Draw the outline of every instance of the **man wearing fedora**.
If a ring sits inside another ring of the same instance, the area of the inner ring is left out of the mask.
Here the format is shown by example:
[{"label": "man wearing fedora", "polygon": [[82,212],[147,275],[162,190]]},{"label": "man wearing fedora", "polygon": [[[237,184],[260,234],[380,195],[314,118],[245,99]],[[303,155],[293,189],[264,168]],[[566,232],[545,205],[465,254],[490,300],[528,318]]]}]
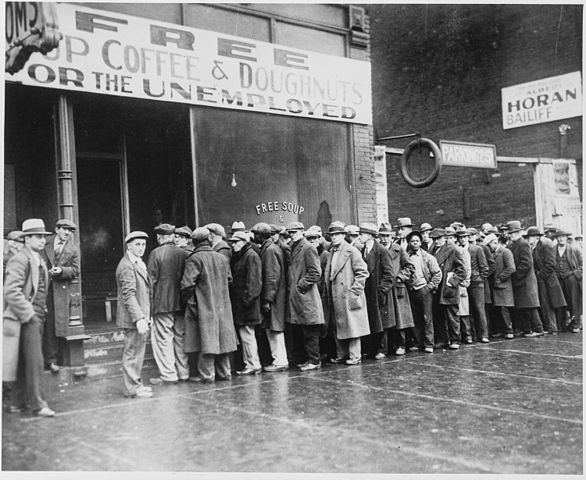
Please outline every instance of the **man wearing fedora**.
[{"label": "man wearing fedora", "polygon": [[433,240],[429,237],[432,227],[429,223],[425,222],[421,224],[419,231],[422,237],[421,248],[428,252],[432,249]]},{"label": "man wearing fedora", "polygon": [[43,329],[47,310],[46,305],[49,283],[49,271],[41,255],[46,243],[46,236],[52,233],[45,230],[45,225],[42,219],[31,218],[24,221],[22,227],[24,247],[9,260],[6,267],[4,286],[4,308],[3,317],[4,321],[14,322],[14,327],[20,326],[18,353],[18,362],[15,387],[11,393],[11,412],[23,411],[27,402],[36,416],[53,417],[56,413],[49,408],[43,397],[41,385],[41,377],[43,369],[43,358],[42,347]]},{"label": "man wearing fedora", "polygon": [[506,224],[509,237],[509,243],[507,247],[513,253],[513,257],[516,270],[512,275],[512,282],[516,313],[525,337],[539,337],[544,335],[543,328],[539,315],[538,310],[540,306],[538,292],[537,280],[533,265],[533,259],[531,248],[528,243],[523,237],[523,230],[519,221],[510,221]]},{"label": "man wearing fedora", "polygon": [[74,233],[77,227],[71,220],[61,219],[56,222],[54,240],[48,242],[44,250],[49,268],[49,273],[52,281],[49,286],[47,301],[48,311],[44,331],[43,346],[45,366],[49,368],[53,374],[58,372],[57,358],[59,342],[67,336],[69,322],[71,295],[72,291],[70,283],[78,278],[80,269],[79,264],[80,253],[78,248],[74,243]]},{"label": "man wearing fedora", "polygon": [[398,218],[398,222],[397,226],[398,232],[398,238],[394,241],[404,250],[406,250],[408,246],[408,243],[406,239],[407,235],[413,230],[414,225],[409,217],[401,217],[403,218]]},{"label": "man wearing fedora", "polygon": [[526,237],[528,242],[532,249],[532,253],[535,273],[537,278],[539,299],[540,303],[540,313],[544,329],[549,333],[555,335],[558,331],[556,315],[556,310],[567,306],[566,301],[555,270],[556,264],[556,256],[555,247],[552,240],[544,237],[542,233],[535,225],[526,230]]},{"label": "man wearing fedora", "polygon": [[348,365],[355,365],[361,362],[361,337],[369,334],[369,322],[365,294],[364,295],[365,282],[368,276],[367,266],[358,250],[344,241],[345,232],[343,222],[335,221],[329,225],[328,232],[332,239],[331,251],[327,258],[324,274],[324,307],[327,323],[331,325],[336,346],[336,355],[331,359],[332,363],[344,363]]},{"label": "man wearing fedora", "polygon": [[393,232],[392,227],[388,222],[384,222],[380,224],[378,231],[378,235],[380,243],[384,248],[389,249],[390,246],[393,240],[394,234],[394,230]]},{"label": "man wearing fedora", "polygon": [[141,231],[132,231],[125,238],[126,252],[116,268],[117,298],[117,307],[116,324],[124,333],[124,348],[122,356],[122,369],[123,393],[125,397],[134,398],[150,398],[153,394],[151,388],[144,386],[141,375],[145,353],[148,331],[152,321],[152,304],[153,292],[152,283],[145,264],[142,259],[145,252],[148,234]]},{"label": "man wearing fedora", "polygon": [[155,227],[154,231],[156,235],[158,246],[150,252],[147,264],[148,272],[153,285],[153,293],[152,310],[153,320],[151,334],[151,340],[153,353],[159,372],[159,376],[149,380],[152,385],[176,383],[178,380],[187,381],[189,377],[189,369],[187,356],[184,351],[184,315],[180,303],[180,284],[188,251],[177,246],[174,242],[175,226],[164,223]]},{"label": "man wearing fedora", "polygon": [[[570,317],[570,328],[572,332],[579,333],[582,328],[582,273],[583,269],[582,260],[582,253],[580,249],[567,243],[569,233],[562,229],[555,231],[555,237],[557,241],[557,246],[555,250],[555,269],[565,298],[567,303],[567,307]],[[560,309],[559,316],[565,315],[564,309]],[[559,323],[566,319],[561,317]]]}]

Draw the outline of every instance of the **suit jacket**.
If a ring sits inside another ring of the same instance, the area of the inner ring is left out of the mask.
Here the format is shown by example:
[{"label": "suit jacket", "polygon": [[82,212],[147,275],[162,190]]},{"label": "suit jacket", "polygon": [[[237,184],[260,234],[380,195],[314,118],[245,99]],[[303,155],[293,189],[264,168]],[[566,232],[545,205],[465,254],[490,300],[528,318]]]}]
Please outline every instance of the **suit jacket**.
[{"label": "suit jacket", "polygon": [[[6,269],[4,283],[4,308],[3,317],[9,319],[25,323],[29,322],[35,314],[33,307],[33,302],[37,294],[39,282],[39,269],[33,256],[33,252],[25,245],[20,251],[10,258],[7,264]],[[45,284],[48,288],[49,283],[49,279],[47,267],[41,257],[41,264],[44,270]]]},{"label": "suit jacket", "polygon": [[459,285],[466,280],[466,273],[465,262],[463,254],[458,248],[452,245],[445,244],[435,251],[434,255],[442,272],[442,278],[437,295],[439,295],[439,303],[443,305],[459,305]]},{"label": "suit jacket", "polygon": [[537,279],[534,272],[532,251],[528,242],[522,238],[510,242],[507,246],[512,252],[516,270],[511,277],[516,308],[535,308],[540,306],[538,292]]},{"label": "suit jacket", "polygon": [[60,274],[53,276],[47,299],[48,311],[48,315],[54,315],[55,327],[55,335],[58,337],[67,337],[71,305],[75,302],[76,307],[79,309],[80,305],[80,293],[79,282],[72,286],[72,281],[79,277],[80,268],[79,261],[80,255],[79,248],[73,243],[73,237],[70,237],[62,248],[60,253],[57,256],[54,247],[54,241],[50,240],[47,244],[44,251],[48,263],[48,267],[59,267],[63,270]]},{"label": "suit jacket", "polygon": [[547,301],[553,309],[565,307],[567,304],[555,270],[556,266],[556,248],[552,240],[542,237],[537,243],[532,251],[535,273],[537,277],[540,302],[542,305]]},{"label": "suit jacket", "polygon": [[189,252],[177,246],[173,242],[160,245],[150,252],[147,266],[153,287],[153,299],[152,310],[153,314],[164,313],[177,312],[181,310],[180,303],[180,284],[183,273],[185,262]]},{"label": "suit jacket", "polygon": [[116,270],[117,294],[117,326],[121,328],[136,328],[135,324],[138,320],[143,319],[150,321],[152,314],[152,296],[153,292],[151,280],[146,270],[131,261],[127,252],[119,263]]}]

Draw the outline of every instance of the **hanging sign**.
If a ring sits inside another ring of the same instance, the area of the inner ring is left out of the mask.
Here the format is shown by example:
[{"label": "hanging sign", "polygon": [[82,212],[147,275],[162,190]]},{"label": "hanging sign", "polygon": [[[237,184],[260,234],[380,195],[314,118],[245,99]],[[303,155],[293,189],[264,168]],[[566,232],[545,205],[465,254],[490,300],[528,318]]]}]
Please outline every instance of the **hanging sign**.
[{"label": "hanging sign", "polygon": [[6,76],[7,80],[35,86],[198,105],[364,124],[372,124],[371,75],[369,62],[317,53],[260,41],[84,7],[79,4],[55,4],[58,15],[60,32],[63,36],[58,49],[48,54],[34,53],[21,72]]},{"label": "hanging sign", "polygon": [[495,145],[440,140],[440,148],[443,161],[443,165],[452,166],[497,169],[496,149]]},{"label": "hanging sign", "polygon": [[504,88],[502,90],[502,119],[503,129],[509,129],[580,116],[582,115],[582,95],[581,72],[579,71]]}]

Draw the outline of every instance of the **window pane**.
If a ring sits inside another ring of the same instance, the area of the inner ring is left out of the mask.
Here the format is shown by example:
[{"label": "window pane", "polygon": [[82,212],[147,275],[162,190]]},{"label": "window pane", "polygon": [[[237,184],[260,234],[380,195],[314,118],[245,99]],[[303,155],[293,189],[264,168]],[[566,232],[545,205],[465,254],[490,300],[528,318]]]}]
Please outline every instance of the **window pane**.
[{"label": "window pane", "polygon": [[345,37],[342,35],[316,30],[310,28],[293,25],[287,23],[277,22],[275,43],[296,48],[337,56],[345,56]]}]

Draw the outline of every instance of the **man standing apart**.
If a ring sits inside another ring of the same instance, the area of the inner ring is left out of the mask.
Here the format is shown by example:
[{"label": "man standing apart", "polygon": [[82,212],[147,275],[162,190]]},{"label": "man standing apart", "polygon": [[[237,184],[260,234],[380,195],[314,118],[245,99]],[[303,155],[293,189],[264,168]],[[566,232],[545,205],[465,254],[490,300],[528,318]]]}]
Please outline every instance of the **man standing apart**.
[{"label": "man standing apart", "polygon": [[321,269],[319,257],[317,251],[304,237],[304,225],[298,221],[287,224],[287,230],[291,237],[291,262],[288,272],[289,302],[290,323],[300,329],[303,337],[303,348],[307,361],[300,365],[300,371],[307,371],[321,368],[319,345],[319,338],[321,327],[324,322],[323,310],[317,284],[321,275]]},{"label": "man standing apart", "polygon": [[45,231],[44,221],[40,219],[28,219],[23,222],[22,229],[25,246],[7,262],[4,283],[4,321],[20,322],[19,357],[16,384],[12,392],[11,412],[23,411],[27,401],[36,416],[53,417],[56,413],[49,408],[43,397],[41,387],[41,378],[43,367],[42,338],[46,312],[46,303],[49,281],[48,269],[41,255],[46,243],[46,236],[52,233]]},{"label": "man standing apart", "polygon": [[117,326],[124,330],[124,348],[122,356],[122,374],[124,389],[124,396],[132,398],[150,398],[153,394],[151,388],[143,385],[141,375],[144,359],[148,330],[152,320],[151,304],[152,300],[152,283],[147,271],[147,267],[142,260],[146,247],[147,233],[139,231],[133,231],[126,236],[125,241],[127,251],[116,268],[117,293]]},{"label": "man standing apart", "polygon": [[325,314],[329,316],[329,321],[332,325],[337,352],[336,358],[332,359],[332,363],[339,363],[344,362],[349,365],[355,365],[361,362],[361,337],[369,334],[369,325],[364,288],[368,273],[367,266],[358,250],[344,240],[345,234],[343,222],[336,221],[331,223],[328,230],[332,240],[330,255],[328,255],[325,270],[325,297],[327,301],[327,310]]},{"label": "man standing apart", "polygon": [[73,241],[73,236],[77,226],[69,219],[61,219],[56,224],[54,241],[47,244],[44,250],[49,261],[49,271],[52,281],[49,287],[47,300],[48,312],[44,331],[43,346],[45,364],[54,374],[60,370],[57,364],[58,339],[66,337],[68,332],[71,293],[70,288],[70,283],[79,276],[79,250]]},{"label": "man standing apart", "polygon": [[[563,230],[558,230],[554,235],[557,240],[556,257],[556,272],[560,282],[567,303],[570,316],[570,328],[573,333],[579,333],[582,328],[582,273],[583,269],[582,262],[582,254],[581,250],[567,243],[569,233]],[[565,313],[562,308],[561,312]]]},{"label": "man standing apart", "polygon": [[188,251],[177,246],[174,242],[175,226],[167,224],[161,224],[154,229],[157,239],[158,247],[151,251],[148,261],[148,272],[153,284],[153,302],[152,306],[153,322],[151,333],[151,339],[154,357],[159,371],[159,377],[149,379],[152,385],[177,383],[178,380],[187,381],[189,377],[188,359],[184,351],[184,316],[181,311],[180,300],[180,283]]}]

